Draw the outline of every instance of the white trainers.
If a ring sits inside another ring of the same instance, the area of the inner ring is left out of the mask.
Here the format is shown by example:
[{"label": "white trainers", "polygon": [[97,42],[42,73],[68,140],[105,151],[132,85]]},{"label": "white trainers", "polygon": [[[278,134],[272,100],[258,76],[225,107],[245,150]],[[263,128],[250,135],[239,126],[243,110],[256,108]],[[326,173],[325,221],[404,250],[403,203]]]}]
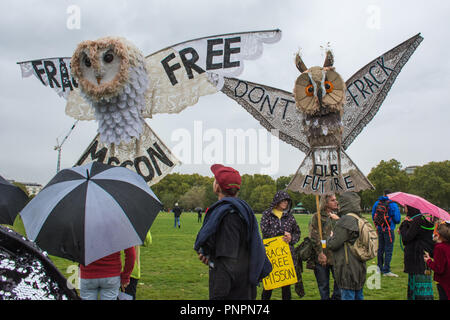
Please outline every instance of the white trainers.
[{"label": "white trainers", "polygon": [[383,276],[392,277],[398,277],[398,275],[391,272],[387,272],[389,273],[384,273]]}]

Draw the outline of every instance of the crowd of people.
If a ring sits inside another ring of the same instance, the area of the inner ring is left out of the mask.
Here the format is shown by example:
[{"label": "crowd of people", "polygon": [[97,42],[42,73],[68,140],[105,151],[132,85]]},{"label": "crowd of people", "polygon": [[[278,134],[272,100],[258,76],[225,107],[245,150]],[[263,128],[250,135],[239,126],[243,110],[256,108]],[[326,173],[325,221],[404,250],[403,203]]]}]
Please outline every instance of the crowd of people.
[{"label": "crowd of people", "polygon": [[[212,187],[219,200],[207,209],[194,245],[200,261],[209,267],[209,299],[216,300],[256,300],[257,286],[272,270],[272,265],[266,254],[262,239],[280,236],[289,246],[297,270],[302,270],[295,246],[300,240],[301,230],[290,210],[293,202],[285,190],[277,191],[270,205],[262,214],[259,226],[252,208],[238,197],[241,184],[241,177],[238,171],[230,167],[216,164],[210,167],[215,179]],[[412,206],[405,206],[406,217],[402,223],[398,205],[387,197],[390,191],[386,190],[373,206],[372,217],[377,236],[378,250],[372,256],[377,259],[378,274],[388,277],[399,277],[391,271],[390,263],[393,255],[396,225],[400,224],[398,232],[404,253],[404,272],[408,274],[408,285],[407,296],[408,300],[433,299],[433,280],[435,280],[440,300],[448,300],[450,296],[450,221],[435,221]],[[333,194],[320,197],[319,211],[313,214],[309,223],[309,243],[311,247],[309,257],[305,259],[306,267],[314,271],[321,300],[364,300],[363,290],[366,280],[366,261],[357,247],[363,236],[362,226],[367,222],[361,215],[360,197],[355,192],[347,192],[339,195],[339,199]],[[130,285],[130,278],[139,260],[139,247],[126,249],[123,267],[118,253],[103,258],[87,266],[81,266],[80,296],[84,299],[116,299],[121,291],[128,292],[135,300],[138,275]],[[175,219],[174,228],[180,228],[181,209],[177,204],[173,210]],[[282,300],[291,300],[291,285],[281,286]],[[263,289],[261,300],[271,299],[272,290]],[[330,285],[331,276],[333,280],[333,287],[331,292]]]}]

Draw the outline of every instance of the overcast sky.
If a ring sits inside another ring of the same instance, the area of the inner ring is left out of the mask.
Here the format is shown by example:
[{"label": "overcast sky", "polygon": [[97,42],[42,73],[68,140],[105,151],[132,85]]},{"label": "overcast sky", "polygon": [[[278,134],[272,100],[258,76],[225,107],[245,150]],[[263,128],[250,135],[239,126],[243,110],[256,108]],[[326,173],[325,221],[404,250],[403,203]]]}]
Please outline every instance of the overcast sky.
[{"label": "overcast sky", "polygon": [[[450,62],[446,58],[449,52],[450,26],[450,2],[442,1],[275,1],[271,0],[185,1],[48,1],[8,1],[0,1],[1,20],[0,42],[2,48],[0,54],[0,175],[8,179],[46,184],[56,172],[57,153],[54,149],[56,138],[62,139],[75,121],[64,113],[65,101],[34,78],[21,78],[20,68],[15,62],[49,57],[70,56],[79,42],[109,35],[123,36],[133,42],[146,55],[173,44],[200,37],[225,33],[274,29],[282,29],[282,38],[277,44],[265,45],[263,54],[258,60],[246,62],[244,71],[239,78],[291,91],[299,73],[293,62],[294,53],[301,47],[306,66],[322,65],[324,56],[321,47],[329,42],[335,56],[335,68],[345,80],[371,60],[421,31],[424,40],[401,72],[378,113],[347,150],[347,154],[366,175],[382,160],[397,159],[405,167],[450,159],[449,139],[450,135]],[[202,97],[196,105],[174,115],[157,115],[146,121],[171,149],[178,143],[171,138],[174,130],[181,127],[192,133],[195,121],[202,121],[203,130],[219,129],[225,137],[226,129],[262,128],[256,120],[234,101],[220,92],[213,95]],[[80,121],[64,145],[62,151],[61,168],[71,167],[78,159],[97,133],[96,121]],[[279,169],[273,177],[294,174],[306,154],[283,142],[279,142]],[[195,164],[183,164],[172,172],[211,174],[207,163]],[[80,29],[69,29],[66,24],[71,15],[66,11],[71,4],[80,8]],[[242,173],[260,173],[263,164],[234,166]]]}]

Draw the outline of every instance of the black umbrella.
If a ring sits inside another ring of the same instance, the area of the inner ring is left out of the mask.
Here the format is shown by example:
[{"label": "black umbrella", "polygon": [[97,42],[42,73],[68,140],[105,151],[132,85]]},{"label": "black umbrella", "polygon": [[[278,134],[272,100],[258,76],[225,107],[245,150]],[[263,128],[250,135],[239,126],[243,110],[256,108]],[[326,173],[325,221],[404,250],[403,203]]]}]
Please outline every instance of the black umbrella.
[{"label": "black umbrella", "polygon": [[20,213],[22,217],[27,235],[48,253],[87,265],[94,261],[111,254],[133,246],[142,244],[152,223],[163,206],[145,181],[140,175],[126,168],[111,166],[97,162],[93,162],[86,165],[71,168],[60,171]]},{"label": "black umbrella", "polygon": [[17,215],[23,208],[28,201],[28,197],[24,191],[18,187],[9,182],[0,176],[0,224],[6,224],[13,225],[15,219]]},{"label": "black umbrella", "polygon": [[0,300],[65,300],[80,299],[75,289],[69,287],[66,279],[42,250],[34,243],[12,230],[6,227],[0,226]]}]

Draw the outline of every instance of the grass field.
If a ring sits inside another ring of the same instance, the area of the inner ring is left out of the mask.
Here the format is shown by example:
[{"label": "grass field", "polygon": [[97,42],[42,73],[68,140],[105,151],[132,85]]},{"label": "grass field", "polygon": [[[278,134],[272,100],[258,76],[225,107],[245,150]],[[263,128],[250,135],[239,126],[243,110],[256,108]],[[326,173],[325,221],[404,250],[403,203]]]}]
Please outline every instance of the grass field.
[{"label": "grass field", "polygon": [[[174,228],[173,213],[160,212],[151,229],[153,242],[150,246],[141,248],[141,278],[138,285],[137,300],[208,300],[208,268],[199,261],[193,247],[196,235],[201,226],[197,221],[197,213],[183,213],[181,217],[181,228]],[[380,276],[380,284],[379,289],[369,289],[366,282],[364,289],[364,299],[369,300],[402,300],[406,299],[408,276],[403,271],[403,253],[400,246],[398,233],[396,234],[393,259],[391,265],[392,272],[398,274],[399,278],[391,278]],[[306,294],[301,300],[319,300],[320,298],[313,270],[306,269],[304,263],[304,271],[302,275]],[[75,278],[75,263],[58,257],[50,256],[53,261],[60,271],[70,280]],[[294,215],[301,229],[301,239],[308,235],[308,225],[311,215]],[[14,227],[18,232],[25,234],[23,226],[20,219],[16,219]],[[281,289],[274,289],[272,299],[277,300],[281,299]],[[299,299],[292,285],[292,297],[295,301]],[[367,267],[376,265],[376,258],[367,263]],[[261,298],[262,284],[258,289],[257,300]],[[436,287],[434,286],[435,299],[438,299]],[[374,275],[374,273],[368,273],[368,278]],[[258,222],[262,215],[257,215]]]}]

